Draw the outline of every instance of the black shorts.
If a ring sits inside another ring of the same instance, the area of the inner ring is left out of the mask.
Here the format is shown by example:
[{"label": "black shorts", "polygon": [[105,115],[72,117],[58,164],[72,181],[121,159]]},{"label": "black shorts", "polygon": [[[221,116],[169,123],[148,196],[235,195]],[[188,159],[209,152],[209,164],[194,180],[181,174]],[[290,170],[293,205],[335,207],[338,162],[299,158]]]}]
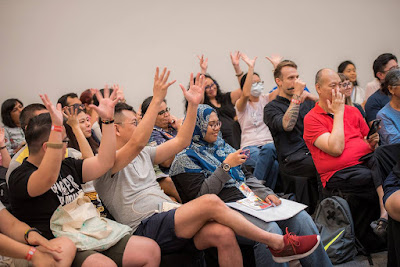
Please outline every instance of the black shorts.
[{"label": "black shorts", "polygon": [[104,251],[97,251],[91,250],[81,251],[77,251],[76,255],[73,262],[71,266],[74,267],[80,267],[86,259],[87,258],[93,254],[100,253],[108,257],[114,261],[117,265],[118,266],[122,266],[122,264],[123,254],[126,246],[131,236],[132,235],[126,235],[119,241],[113,246],[108,249]]},{"label": "black shorts", "polygon": [[175,222],[174,224],[175,209],[174,209],[167,212],[157,213],[148,218],[143,220],[133,235],[143,236],[152,239],[157,242],[160,247],[163,254],[175,253],[188,248],[194,248],[193,239],[180,238],[176,236],[175,231]]}]

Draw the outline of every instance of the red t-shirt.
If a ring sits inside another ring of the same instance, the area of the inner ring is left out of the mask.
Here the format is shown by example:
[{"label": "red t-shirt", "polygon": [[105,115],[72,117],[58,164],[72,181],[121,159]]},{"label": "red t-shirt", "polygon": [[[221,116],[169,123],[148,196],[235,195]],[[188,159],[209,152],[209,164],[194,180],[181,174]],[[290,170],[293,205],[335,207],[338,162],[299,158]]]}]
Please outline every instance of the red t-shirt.
[{"label": "red t-shirt", "polygon": [[324,152],[315,146],[314,145],[315,140],[321,135],[328,132],[331,133],[333,126],[333,118],[322,109],[317,103],[313,109],[305,116],[304,123],[304,133],[303,137],[307,146],[311,152],[314,163],[319,174],[323,185],[325,187],[326,183],[335,172],[361,163],[359,158],[373,151],[365,141],[364,138],[369,132],[369,128],[358,109],[351,106],[345,105],[344,118],[344,128],[345,146],[341,155],[337,157],[332,156]]}]

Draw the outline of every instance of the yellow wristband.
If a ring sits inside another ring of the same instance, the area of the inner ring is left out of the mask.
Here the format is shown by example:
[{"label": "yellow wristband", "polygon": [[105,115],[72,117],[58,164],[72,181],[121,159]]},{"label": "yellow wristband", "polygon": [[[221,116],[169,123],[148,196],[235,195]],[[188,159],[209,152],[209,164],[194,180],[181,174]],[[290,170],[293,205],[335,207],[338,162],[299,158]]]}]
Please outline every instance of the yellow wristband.
[{"label": "yellow wristband", "polygon": [[56,143],[46,142],[46,144],[47,148],[62,149],[63,147],[63,143]]}]

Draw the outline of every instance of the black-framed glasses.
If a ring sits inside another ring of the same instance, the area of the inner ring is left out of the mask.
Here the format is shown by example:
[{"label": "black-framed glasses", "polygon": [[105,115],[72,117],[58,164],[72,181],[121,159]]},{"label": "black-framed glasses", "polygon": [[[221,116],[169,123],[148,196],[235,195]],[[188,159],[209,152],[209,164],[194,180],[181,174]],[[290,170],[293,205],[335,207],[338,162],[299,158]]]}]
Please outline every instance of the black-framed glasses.
[{"label": "black-framed glasses", "polygon": [[136,120],[134,120],[130,122],[114,122],[114,124],[122,125],[123,124],[133,124],[131,125],[137,126],[138,125],[138,121]]},{"label": "black-framed glasses", "polygon": [[168,112],[169,113],[170,112],[170,108],[168,106],[166,109],[159,112],[158,111],[158,115],[161,115],[159,116],[163,115]]},{"label": "black-framed glasses", "polygon": [[220,127],[221,127],[222,123],[222,122],[218,120],[219,121],[210,121],[208,124],[208,126],[212,128],[214,130],[215,130]]},{"label": "black-framed glasses", "polygon": [[70,141],[70,139],[68,138],[66,138],[62,140],[62,143],[67,144],[67,146]]},{"label": "black-framed glasses", "polygon": [[354,84],[351,82],[343,82],[339,84],[342,88],[345,88],[350,87]]},{"label": "black-framed glasses", "polygon": [[382,72],[385,73],[386,73],[394,69],[399,69],[400,68],[397,64],[396,66],[393,66],[389,69],[385,71]]},{"label": "black-framed glasses", "polygon": [[217,85],[214,83],[211,84],[206,86],[205,85],[205,90],[208,90],[214,87],[215,86]]}]

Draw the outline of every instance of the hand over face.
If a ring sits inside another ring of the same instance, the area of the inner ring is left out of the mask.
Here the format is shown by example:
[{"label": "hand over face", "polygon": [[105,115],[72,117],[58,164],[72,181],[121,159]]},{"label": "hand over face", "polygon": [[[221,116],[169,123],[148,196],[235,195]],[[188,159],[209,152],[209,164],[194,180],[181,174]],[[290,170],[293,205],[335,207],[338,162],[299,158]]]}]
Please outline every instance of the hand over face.
[{"label": "hand over face", "polygon": [[302,79],[297,78],[294,84],[294,94],[300,96],[303,94],[304,90],[305,86],[306,88],[306,83],[301,80]]},{"label": "hand over face", "polygon": [[340,112],[344,112],[345,95],[341,93],[340,93],[339,89],[334,90],[333,88],[332,90],[332,101],[331,103],[328,99],[327,102],[328,108],[333,114],[337,114]]}]

